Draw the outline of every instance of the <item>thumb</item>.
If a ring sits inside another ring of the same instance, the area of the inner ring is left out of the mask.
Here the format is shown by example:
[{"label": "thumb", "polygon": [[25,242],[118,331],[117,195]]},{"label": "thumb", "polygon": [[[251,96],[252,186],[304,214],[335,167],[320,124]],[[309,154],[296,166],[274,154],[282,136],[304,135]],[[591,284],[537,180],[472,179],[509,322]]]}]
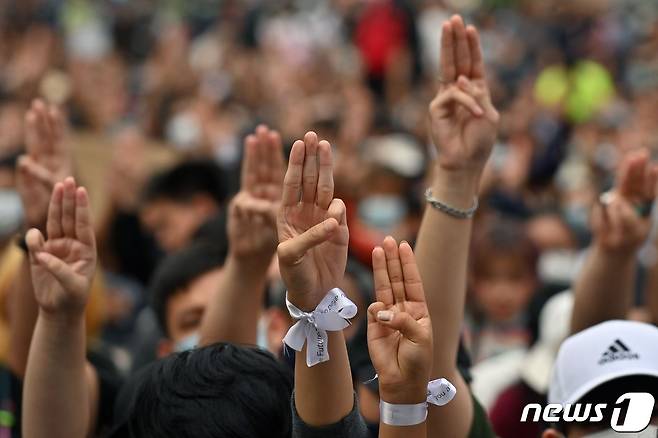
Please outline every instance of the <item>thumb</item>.
[{"label": "thumb", "polygon": [[43,251],[36,254],[36,258],[41,265],[52,275],[56,278],[56,279],[63,287],[65,289],[69,291],[76,289],[74,274],[69,266],[59,258],[47,252]]},{"label": "thumb", "polygon": [[406,312],[395,312],[388,310],[384,310],[382,311],[378,311],[376,315],[378,322],[393,329],[398,330],[406,338],[415,343],[424,343],[426,336],[422,326],[410,315]]},{"label": "thumb", "polygon": [[294,264],[304,256],[307,251],[320,244],[330,239],[332,235],[338,228],[339,224],[335,218],[329,218],[305,231],[304,233],[293,238],[280,243],[277,250],[279,259],[283,264]]},{"label": "thumb", "polygon": [[33,264],[37,263],[37,260],[35,258],[36,254],[42,252],[44,247],[44,242],[45,240],[41,232],[37,228],[32,228],[26,233],[25,240],[26,244],[28,248],[30,259]]}]

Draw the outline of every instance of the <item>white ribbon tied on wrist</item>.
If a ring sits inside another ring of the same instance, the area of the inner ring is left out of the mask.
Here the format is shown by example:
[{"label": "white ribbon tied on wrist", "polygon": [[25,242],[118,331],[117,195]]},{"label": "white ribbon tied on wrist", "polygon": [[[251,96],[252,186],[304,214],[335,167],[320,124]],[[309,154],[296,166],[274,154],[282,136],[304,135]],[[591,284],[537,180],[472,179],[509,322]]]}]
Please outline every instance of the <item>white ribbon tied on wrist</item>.
[{"label": "white ribbon tied on wrist", "polygon": [[286,295],[286,304],[290,314],[297,321],[289,330],[283,340],[285,344],[297,351],[301,351],[305,342],[307,345],[306,364],[310,367],[329,360],[329,355],[327,346],[328,338],[327,331],[338,331],[342,330],[350,325],[349,319],[353,318],[357,312],[357,307],[345,294],[342,290],[335,288],[330,290],[313,312],[304,312],[291,303]]},{"label": "white ribbon tied on wrist", "polygon": [[433,380],[428,383],[427,396],[427,402],[439,406],[443,406],[449,403],[456,395],[456,389],[454,385],[445,378],[438,378],[440,379]]},{"label": "white ribbon tied on wrist", "polygon": [[383,400],[380,400],[380,417],[382,422],[388,425],[395,426],[411,426],[423,423],[426,420],[428,412],[428,404],[433,404],[437,406],[443,406],[449,403],[453,399],[456,394],[456,389],[445,377],[428,382],[426,402],[409,405],[402,405],[390,404]]}]

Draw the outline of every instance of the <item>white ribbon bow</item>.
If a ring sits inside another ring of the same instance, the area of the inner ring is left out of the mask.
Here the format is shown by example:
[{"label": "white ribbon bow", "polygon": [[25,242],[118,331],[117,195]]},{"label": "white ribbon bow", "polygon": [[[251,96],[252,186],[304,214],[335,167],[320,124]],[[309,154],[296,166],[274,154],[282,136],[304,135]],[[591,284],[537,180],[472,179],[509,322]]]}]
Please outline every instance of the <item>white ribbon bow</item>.
[{"label": "white ribbon bow", "polygon": [[427,394],[427,402],[439,406],[443,406],[449,403],[453,399],[456,394],[456,387],[445,378],[439,378],[428,383]]},{"label": "white ribbon bow", "polygon": [[326,331],[340,331],[350,325],[349,319],[354,317],[357,312],[357,306],[347,298],[342,290],[335,288],[330,290],[313,312],[304,312],[291,303],[286,296],[286,304],[290,314],[298,322],[290,328],[283,340],[285,344],[297,351],[301,351],[305,342],[308,342],[306,360],[307,366],[310,367],[329,360],[327,345],[328,336]]}]

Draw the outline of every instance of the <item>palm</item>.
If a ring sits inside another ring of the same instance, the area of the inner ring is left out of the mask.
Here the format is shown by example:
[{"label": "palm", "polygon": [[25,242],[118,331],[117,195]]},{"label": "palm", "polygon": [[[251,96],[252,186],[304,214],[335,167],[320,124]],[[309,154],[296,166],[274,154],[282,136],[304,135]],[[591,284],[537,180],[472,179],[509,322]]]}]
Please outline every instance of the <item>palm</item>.
[{"label": "palm", "polygon": [[[497,134],[497,124],[486,118],[475,116],[468,110],[456,103],[452,103],[446,107],[446,113],[432,116],[432,134],[434,143],[438,146],[440,152],[439,159],[444,168],[457,168],[460,163],[473,162],[482,167],[489,156]],[[472,81],[476,87],[482,88],[486,87],[483,80]]]},{"label": "palm", "polygon": [[[349,235],[346,223],[340,226],[338,231],[331,239],[311,248],[300,261],[298,268],[303,275],[299,284],[303,290],[310,291],[319,299],[329,290],[337,285],[342,277],[346,266]],[[313,204],[297,204],[299,205],[283,208],[283,214],[284,220],[279,228],[279,237],[281,241],[293,239],[316,225],[321,223],[328,218],[326,211]]]},{"label": "palm", "polygon": [[71,268],[71,279],[75,287],[68,291],[57,278],[40,264],[34,262],[31,267],[36,299],[40,306],[46,310],[53,311],[64,306],[75,305],[75,303],[84,302],[87,292],[90,288],[95,265],[95,255],[92,248],[72,238],[58,238],[47,241],[44,246],[45,251],[58,258]]},{"label": "palm", "polygon": [[81,187],[77,188],[73,177],[68,177],[61,183],[55,183],[48,210],[47,233],[49,238],[46,242],[40,230],[33,228],[27,233],[26,238],[30,256],[31,273],[36,299],[42,310],[49,312],[79,313],[83,311],[91,285],[96,263],[96,244],[90,217],[88,196],[86,190]]},{"label": "palm", "polygon": [[[401,384],[407,381],[422,369],[425,363],[431,359],[426,346],[413,342],[405,337],[398,331],[382,325],[375,321],[370,321],[368,325],[368,342],[374,367],[378,370],[379,378],[387,384]],[[426,304],[422,302],[412,302],[406,301],[403,308],[398,304],[387,306],[385,310],[391,310],[395,312],[406,311],[414,318],[426,333],[427,338],[431,338],[431,324]]]},{"label": "palm", "polygon": [[486,82],[483,59],[478,32],[473,26],[465,27],[461,17],[454,17],[444,24],[441,45],[441,66],[442,80],[437,94],[430,105],[430,112],[432,139],[437,148],[439,163],[445,170],[463,170],[481,172],[491,152],[497,133],[499,115],[491,102],[490,93]]},{"label": "palm", "polygon": [[279,211],[277,223],[279,242],[278,253],[281,275],[288,289],[289,299],[298,306],[309,310],[316,307],[327,292],[338,286],[346,267],[349,232],[347,226],[345,204],[339,199],[333,199],[334,184],[331,146],[325,141],[318,142],[316,133],[308,132],[304,139],[295,142],[291,151],[288,168],[285,176],[281,207]]},{"label": "palm", "polygon": [[262,261],[269,263],[276,247],[277,240],[276,225],[276,216],[281,202],[283,175],[284,169],[280,136],[276,131],[272,131],[264,126],[259,126],[254,134],[250,135],[245,139],[243,164],[241,182],[241,190],[231,202],[228,226],[228,232],[233,253],[237,256],[262,259]]}]

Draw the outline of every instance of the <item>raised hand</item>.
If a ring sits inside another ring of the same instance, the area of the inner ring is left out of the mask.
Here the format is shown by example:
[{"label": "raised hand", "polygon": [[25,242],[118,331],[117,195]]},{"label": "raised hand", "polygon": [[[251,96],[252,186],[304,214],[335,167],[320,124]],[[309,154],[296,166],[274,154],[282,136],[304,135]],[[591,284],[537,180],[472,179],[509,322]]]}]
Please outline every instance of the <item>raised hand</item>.
[{"label": "raised hand", "polygon": [[288,168],[284,180],[282,202],[277,219],[279,243],[277,250],[281,275],[287,287],[290,301],[302,310],[311,311],[317,306],[328,291],[337,286],[345,272],[349,235],[346,219],[346,209],[342,200],[333,198],[334,189],[332,155],[331,146],[327,141],[319,141],[315,132],[308,132],[303,140],[297,140],[293,145],[290,155]]},{"label": "raised hand", "polygon": [[467,171],[479,176],[491,152],[497,133],[499,115],[492,104],[486,78],[478,31],[472,26],[465,27],[462,17],[456,15],[444,24],[442,30],[440,69],[441,73],[439,89],[429,108],[431,124],[432,139],[438,151],[438,162],[443,169],[453,171]]},{"label": "raised hand", "polygon": [[246,137],[244,144],[244,154],[241,179],[241,190],[232,200],[229,207],[228,231],[231,254],[248,262],[254,261],[269,263],[276,249],[277,243],[276,218],[280,207],[284,168],[280,135],[275,131],[262,125],[257,128],[255,133]]},{"label": "raised hand", "polygon": [[39,230],[34,228],[29,230],[26,236],[26,242],[29,248],[32,280],[36,299],[42,311],[60,316],[78,316],[83,315],[96,265],[96,246],[94,233],[91,221],[88,195],[85,187],[77,187],[73,177],[67,177],[63,183],[57,182],[54,187],[48,211],[47,230],[48,238],[47,242]]},{"label": "raised hand", "polygon": [[63,181],[67,176],[72,175],[73,169],[72,157],[64,139],[65,127],[65,121],[59,109],[53,105],[47,106],[43,101],[35,99],[25,117],[25,133],[26,153],[18,159],[17,188],[21,196],[26,214],[27,226],[43,229],[47,216],[49,201],[55,183]]},{"label": "raised hand", "polygon": [[657,194],[658,173],[658,166],[651,164],[648,151],[643,149],[629,154],[624,157],[618,169],[616,186],[613,190],[602,195],[599,204],[593,209],[592,227],[596,242],[604,249],[613,251],[628,252],[634,252],[647,239],[651,227],[651,223],[649,215],[651,206]]},{"label": "raised hand", "polygon": [[407,242],[403,242],[398,246],[394,239],[389,236],[384,240],[383,247],[378,247],[373,251],[372,260],[376,297],[377,301],[368,307],[368,345],[371,359],[378,375],[381,398],[389,403],[404,404],[413,404],[425,401],[432,362],[433,346],[431,321],[426,303],[423,287],[413,251]]}]

